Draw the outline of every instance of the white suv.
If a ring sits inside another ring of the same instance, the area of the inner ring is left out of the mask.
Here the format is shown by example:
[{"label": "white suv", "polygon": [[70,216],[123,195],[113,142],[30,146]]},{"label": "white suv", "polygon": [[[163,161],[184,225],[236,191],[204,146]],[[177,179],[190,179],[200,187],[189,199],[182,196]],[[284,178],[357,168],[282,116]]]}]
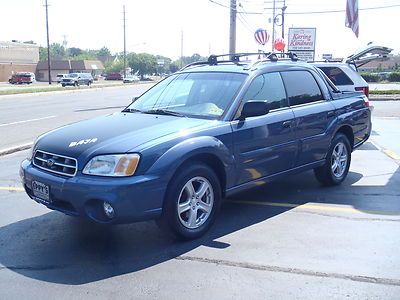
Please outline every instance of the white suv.
[{"label": "white suv", "polygon": [[347,59],[339,61],[331,61],[313,62],[312,64],[321,69],[336,86],[342,91],[362,91],[368,98],[369,94],[369,88],[368,84],[357,71],[357,68],[373,60],[382,60],[387,59],[387,55],[393,50],[389,48],[380,46],[371,46],[347,58]]}]

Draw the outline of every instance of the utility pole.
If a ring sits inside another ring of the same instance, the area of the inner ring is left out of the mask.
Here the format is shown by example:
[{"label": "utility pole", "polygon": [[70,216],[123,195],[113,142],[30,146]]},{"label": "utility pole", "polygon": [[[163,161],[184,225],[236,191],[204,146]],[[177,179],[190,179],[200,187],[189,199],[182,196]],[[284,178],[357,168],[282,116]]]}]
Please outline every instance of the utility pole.
[{"label": "utility pole", "polygon": [[276,0],[273,0],[273,10],[272,27],[272,51],[273,53],[275,49],[274,49],[275,33],[275,25],[276,11],[275,13],[276,9]]},{"label": "utility pole", "polygon": [[126,22],[125,9],[125,5],[123,5],[123,28],[124,44],[124,50],[123,54],[124,64],[124,79],[126,76]]},{"label": "utility pole", "polygon": [[51,75],[51,68],[50,55],[50,51],[49,34],[48,17],[48,5],[47,0],[45,0],[46,16],[46,22],[47,40],[47,49],[48,67],[48,81],[50,86],[52,84]]},{"label": "utility pole", "polygon": [[237,9],[236,0],[231,0],[230,3],[230,27],[229,46],[229,54],[234,54],[236,51],[236,17]]},{"label": "utility pole", "polygon": [[183,68],[183,42],[184,38],[183,33],[183,29],[181,32],[181,60],[180,64],[181,66],[179,67]]}]

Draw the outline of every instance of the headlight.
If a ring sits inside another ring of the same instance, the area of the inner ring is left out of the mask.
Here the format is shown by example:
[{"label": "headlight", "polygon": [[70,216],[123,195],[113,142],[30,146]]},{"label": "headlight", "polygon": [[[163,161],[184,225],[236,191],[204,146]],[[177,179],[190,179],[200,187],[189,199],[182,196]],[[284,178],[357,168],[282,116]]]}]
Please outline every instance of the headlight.
[{"label": "headlight", "polygon": [[119,155],[105,155],[97,156],[91,159],[86,165],[83,171],[83,174],[91,175],[106,176],[112,176],[119,177],[130,176],[134,174],[138,165],[140,157],[138,154],[123,154]]},{"label": "headlight", "polygon": [[38,136],[37,138],[34,139],[36,140],[34,140],[32,145],[28,151],[26,159],[30,161],[32,160],[33,156],[33,150],[38,140]]}]

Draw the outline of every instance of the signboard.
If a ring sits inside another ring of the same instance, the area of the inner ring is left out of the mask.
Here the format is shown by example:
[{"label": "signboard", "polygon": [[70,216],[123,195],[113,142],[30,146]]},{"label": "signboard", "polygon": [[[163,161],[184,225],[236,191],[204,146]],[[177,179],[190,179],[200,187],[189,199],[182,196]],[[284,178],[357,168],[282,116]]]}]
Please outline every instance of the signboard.
[{"label": "signboard", "polygon": [[322,59],[325,60],[332,60],[333,58],[333,54],[322,54]]},{"label": "signboard", "polygon": [[316,28],[289,28],[288,41],[288,51],[296,53],[299,58],[307,60],[314,60],[315,50],[316,32]]},{"label": "signboard", "polygon": [[314,51],[290,51],[295,53],[299,59],[306,61],[314,61]]}]

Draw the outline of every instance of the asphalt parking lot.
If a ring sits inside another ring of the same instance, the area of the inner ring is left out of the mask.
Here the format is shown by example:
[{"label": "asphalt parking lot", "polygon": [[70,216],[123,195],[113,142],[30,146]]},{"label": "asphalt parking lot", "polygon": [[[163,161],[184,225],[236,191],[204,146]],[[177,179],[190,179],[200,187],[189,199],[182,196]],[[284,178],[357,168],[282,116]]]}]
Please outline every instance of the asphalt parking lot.
[{"label": "asphalt parking lot", "polygon": [[[113,226],[100,226],[50,210],[30,199],[22,190],[18,172],[20,162],[27,156],[27,150],[0,157],[0,299],[61,299],[82,298],[179,299],[183,298],[242,299],[400,299],[400,180],[399,103],[375,103],[372,135],[370,141],[354,152],[349,176],[341,186],[330,188],[321,187],[310,172],[267,184],[225,200],[217,221],[208,234],[198,240],[184,243],[168,237],[152,222]],[[103,92],[91,92],[69,95],[69,103],[59,94],[40,98],[41,106],[35,106],[37,97],[18,98],[21,104],[20,115],[12,115],[12,101],[4,99],[1,103],[4,120],[1,129],[3,147],[29,141],[40,132],[62,124],[120,109],[138,89]],[[27,116],[29,112],[38,114],[33,121]],[[41,109],[49,104],[50,111]]]},{"label": "asphalt parking lot", "polygon": [[96,225],[51,211],[29,199],[21,190],[18,177],[18,163],[27,155],[24,151],[1,158],[0,193],[0,298],[9,299],[28,298],[82,298],[88,296],[106,298],[153,298],[178,299],[189,293],[188,298],[202,298],[207,295],[214,299],[251,298],[311,298],[398,299],[400,292],[400,258],[398,249],[400,245],[400,178],[399,165],[369,142],[355,153],[348,178],[342,186],[333,188],[321,188],[311,173],[290,177],[278,182],[269,183],[254,190],[226,199],[216,225],[204,238],[190,242],[180,242],[165,236],[153,222],[107,227]]}]

